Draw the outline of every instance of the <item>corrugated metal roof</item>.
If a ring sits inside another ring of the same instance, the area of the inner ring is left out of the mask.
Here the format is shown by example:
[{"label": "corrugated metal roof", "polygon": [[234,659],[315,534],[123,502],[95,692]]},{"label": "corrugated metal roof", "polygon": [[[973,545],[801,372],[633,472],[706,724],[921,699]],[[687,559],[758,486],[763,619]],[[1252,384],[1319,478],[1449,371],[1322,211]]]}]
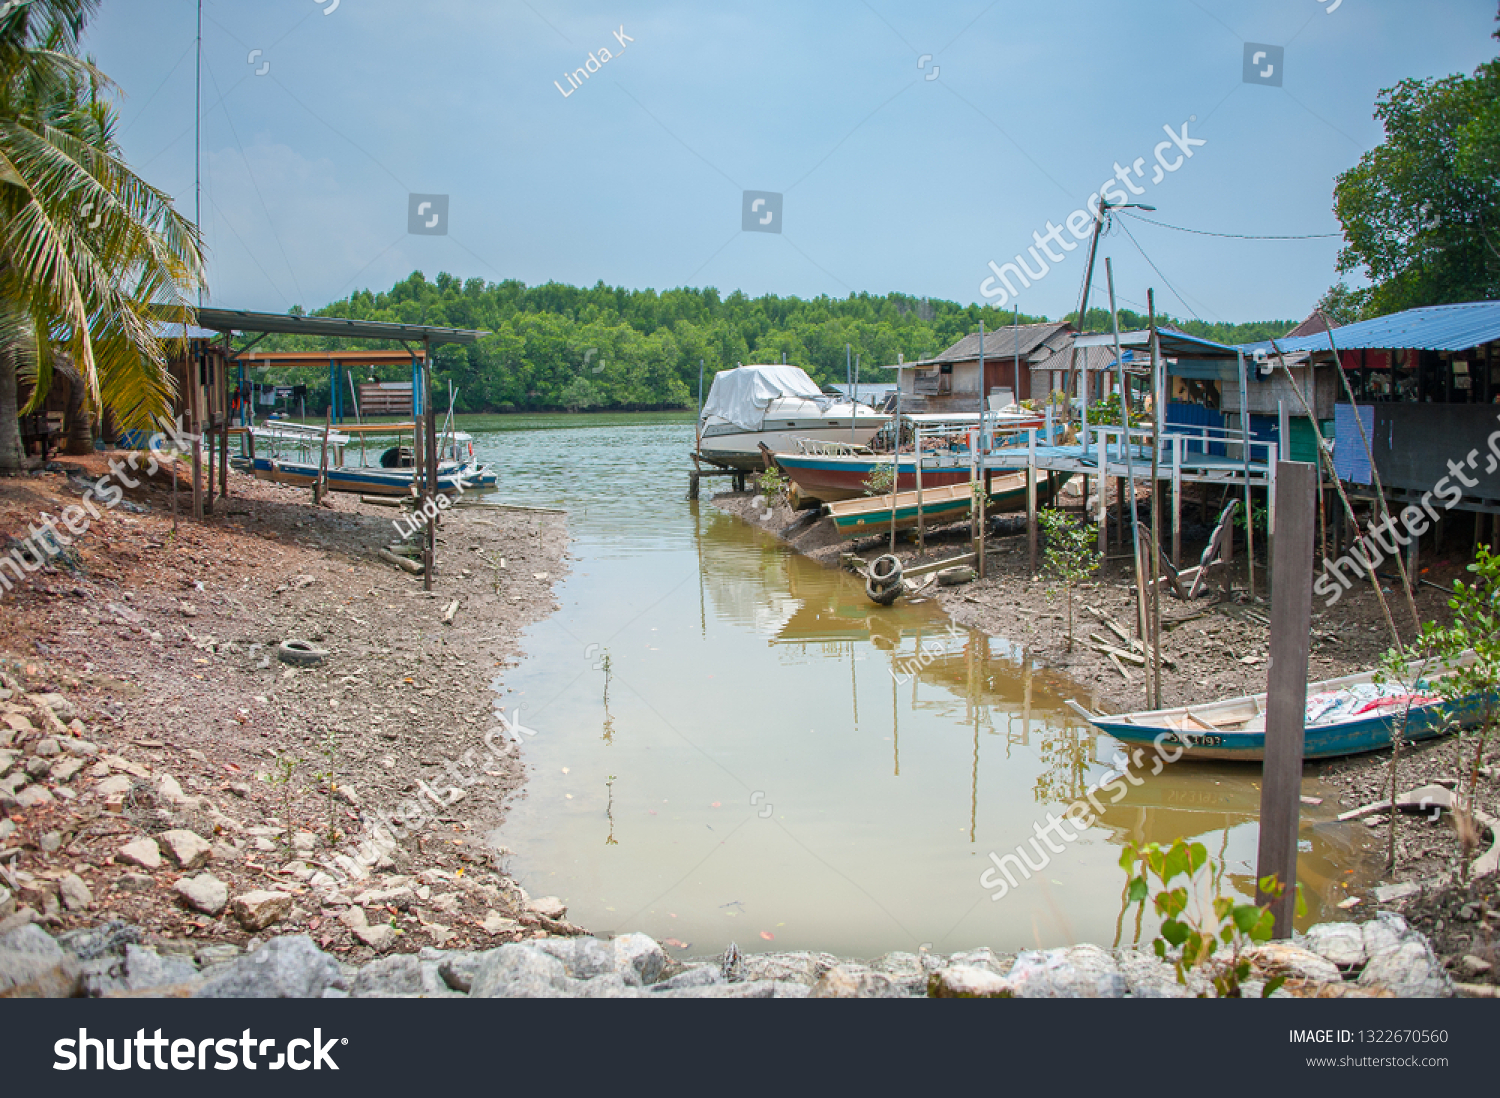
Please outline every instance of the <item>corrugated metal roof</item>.
[{"label": "corrugated metal roof", "polygon": [[420,342],[429,337],[434,344],[451,343],[469,344],[490,333],[482,330],[468,330],[424,325],[356,320],[340,318],[300,316],[211,308],[197,309],[197,318],[200,323],[217,331],[297,334],[321,337],[354,338],[370,340],[402,340]]},{"label": "corrugated metal roof", "polygon": [[[1467,350],[1500,339],[1500,302],[1489,301],[1423,307],[1342,326],[1333,331],[1334,341],[1339,349],[1417,349],[1439,351]],[[1329,351],[1329,336],[1325,332],[1277,342],[1282,351]],[[1243,345],[1245,351],[1271,350],[1270,341]]]},{"label": "corrugated metal roof", "polygon": [[[987,330],[984,334],[984,348],[986,359],[1000,359],[1018,354],[1028,355],[1055,336],[1069,330],[1068,323],[1048,322]],[[904,363],[904,367],[919,367],[963,361],[977,361],[979,354],[979,335],[977,331],[962,338],[934,358]]]}]

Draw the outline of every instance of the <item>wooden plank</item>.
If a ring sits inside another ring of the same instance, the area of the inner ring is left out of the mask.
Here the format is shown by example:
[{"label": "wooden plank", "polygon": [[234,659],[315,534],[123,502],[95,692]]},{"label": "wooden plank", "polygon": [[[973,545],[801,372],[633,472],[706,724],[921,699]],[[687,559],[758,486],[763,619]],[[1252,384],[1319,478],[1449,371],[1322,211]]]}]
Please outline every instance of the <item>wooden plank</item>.
[{"label": "wooden plank", "polygon": [[1274,914],[1276,938],[1290,938],[1293,932],[1299,815],[1310,633],[1316,467],[1308,463],[1280,462],[1273,505],[1282,517],[1272,559],[1272,628],[1256,881],[1274,875],[1285,887],[1280,897],[1265,896],[1257,888],[1257,903],[1269,903]]},{"label": "wooden plank", "polygon": [[936,572],[951,567],[974,564],[977,556],[972,552],[949,559],[903,569],[903,575],[907,578],[913,578]]},{"label": "wooden plank", "polygon": [[412,574],[419,575],[424,571],[422,564],[408,559],[383,548],[377,551],[377,555],[383,560],[395,565]]}]

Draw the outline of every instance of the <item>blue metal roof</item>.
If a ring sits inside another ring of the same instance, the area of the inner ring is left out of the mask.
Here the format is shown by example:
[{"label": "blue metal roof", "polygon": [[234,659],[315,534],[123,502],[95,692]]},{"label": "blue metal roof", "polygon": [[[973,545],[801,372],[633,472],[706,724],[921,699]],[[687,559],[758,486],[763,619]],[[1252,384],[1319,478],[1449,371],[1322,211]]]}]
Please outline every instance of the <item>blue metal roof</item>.
[{"label": "blue metal roof", "polygon": [[[1333,341],[1339,349],[1418,349],[1440,351],[1466,350],[1500,339],[1500,300],[1423,307],[1351,324],[1333,330]],[[1328,332],[1276,342],[1282,352],[1330,350]],[[1270,340],[1241,346],[1247,352],[1272,350]]]}]

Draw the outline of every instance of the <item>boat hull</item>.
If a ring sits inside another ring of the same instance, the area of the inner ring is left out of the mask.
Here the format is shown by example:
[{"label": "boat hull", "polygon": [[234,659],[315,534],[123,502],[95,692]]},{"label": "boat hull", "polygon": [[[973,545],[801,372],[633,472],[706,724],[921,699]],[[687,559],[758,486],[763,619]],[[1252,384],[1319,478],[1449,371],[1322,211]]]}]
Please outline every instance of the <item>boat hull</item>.
[{"label": "boat hull", "polygon": [[[381,469],[334,467],[325,472],[328,490],[379,496],[411,496],[414,474],[411,469]],[[319,467],[310,463],[294,462],[257,456],[248,463],[257,479],[310,488],[318,480]],[[490,491],[496,487],[497,481],[494,474],[484,470],[470,468],[456,471],[441,471],[438,478],[438,492],[451,495],[475,491]]]},{"label": "boat hull", "polygon": [[760,447],[762,443],[773,453],[796,450],[799,441],[808,440],[820,443],[850,443],[861,446],[868,445],[877,431],[889,420],[889,416],[861,414],[852,428],[849,416],[829,422],[815,419],[792,421],[791,425],[773,428],[766,426],[756,432],[725,424],[707,428],[702,435],[699,452],[704,459],[726,467],[747,470],[764,469],[764,459]]},{"label": "boat hull", "polygon": [[[837,530],[846,538],[860,537],[888,530],[892,528],[892,511],[888,495],[831,503],[827,509]],[[919,516],[928,526],[936,526],[961,520],[970,513],[972,500],[967,482],[928,491],[924,474],[923,498]],[[1027,492],[1024,477],[1012,474],[990,495],[986,514],[1007,513],[1026,508]],[[894,524],[898,530],[918,525],[919,514],[915,492],[897,493]],[[1039,477],[1037,487],[1038,506],[1048,503],[1056,492],[1060,492],[1069,476],[1058,476],[1050,490],[1046,481]]]},{"label": "boat hull", "polygon": [[[777,451],[774,455],[777,464],[796,487],[803,500],[811,502],[835,502],[864,496],[866,482],[877,466],[890,466],[889,458],[859,455],[810,455]],[[967,453],[950,455],[926,455],[922,468],[922,483],[924,490],[968,482],[970,473]],[[915,491],[916,485],[916,465],[914,455],[904,455],[898,464],[897,492]]]}]

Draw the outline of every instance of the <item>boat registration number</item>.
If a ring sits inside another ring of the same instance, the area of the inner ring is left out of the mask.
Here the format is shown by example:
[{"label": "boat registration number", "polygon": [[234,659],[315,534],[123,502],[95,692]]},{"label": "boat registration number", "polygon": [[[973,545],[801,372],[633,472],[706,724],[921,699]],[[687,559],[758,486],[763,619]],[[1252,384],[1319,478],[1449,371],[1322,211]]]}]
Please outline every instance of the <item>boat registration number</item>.
[{"label": "boat registration number", "polygon": [[1180,735],[1173,733],[1168,733],[1163,738],[1163,743],[1179,746],[1204,747],[1212,747],[1223,746],[1226,742],[1225,737],[1216,735]]}]

